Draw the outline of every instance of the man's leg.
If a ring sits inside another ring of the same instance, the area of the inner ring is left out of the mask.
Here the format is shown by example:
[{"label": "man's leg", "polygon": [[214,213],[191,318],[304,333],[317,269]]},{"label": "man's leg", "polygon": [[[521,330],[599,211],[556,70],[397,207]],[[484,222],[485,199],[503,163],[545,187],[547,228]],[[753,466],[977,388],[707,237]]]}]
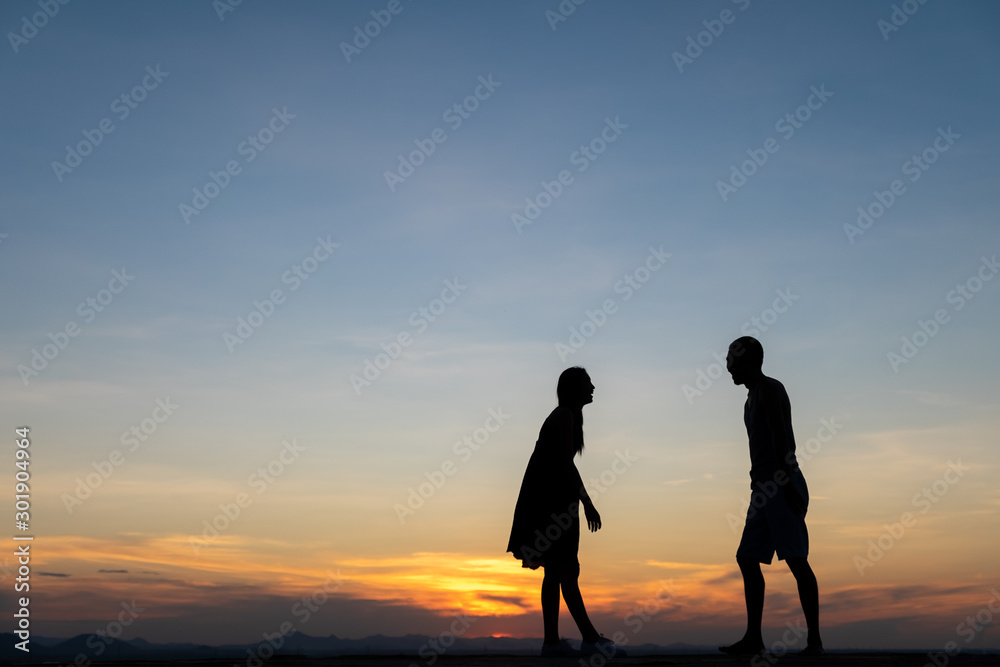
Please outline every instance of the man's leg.
[{"label": "man's leg", "polygon": [[774,553],[774,548],[765,514],[768,497],[753,483],[750,502],[747,512],[747,517],[736,556],[743,580],[747,615],[747,629],[743,638],[734,644],[718,647],[722,652],[734,655],[752,655],[758,653],[764,649],[761,630],[765,585],[764,578],[759,565],[763,562],[770,563]]},{"label": "man's leg", "polygon": [[808,630],[808,647],[822,647],[819,629],[818,612],[818,584],[815,576],[806,558],[788,558],[787,563],[796,581],[799,595]]},{"label": "man's leg", "polygon": [[765,590],[765,581],[758,561],[745,559],[737,559],[743,577],[747,616],[747,631],[742,641],[753,644],[763,646],[763,642],[761,629]]},{"label": "man's leg", "polygon": [[747,629],[743,639],[732,645],[719,648],[722,652],[737,655],[750,655],[758,653],[764,650],[764,646],[761,629],[765,587],[765,582],[758,560],[739,558],[737,560],[743,577],[747,617]]}]

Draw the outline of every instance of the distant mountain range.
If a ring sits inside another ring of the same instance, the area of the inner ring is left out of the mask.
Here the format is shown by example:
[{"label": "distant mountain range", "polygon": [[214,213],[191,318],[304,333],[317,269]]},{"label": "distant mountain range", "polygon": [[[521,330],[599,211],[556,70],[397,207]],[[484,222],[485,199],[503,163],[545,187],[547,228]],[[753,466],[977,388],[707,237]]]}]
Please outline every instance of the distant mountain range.
[{"label": "distant mountain range", "polygon": [[[291,656],[315,658],[351,655],[411,656],[424,662],[436,654],[431,641],[440,643],[441,638],[413,634],[400,637],[375,635],[359,639],[345,639],[334,636],[320,637],[295,632],[272,640],[274,646],[263,640],[257,643],[213,646],[189,643],[153,643],[140,638],[124,641],[92,634],[82,634],[70,638],[32,637],[28,654],[13,647],[19,641],[13,633],[0,633],[0,663],[49,662],[88,664],[84,659],[91,661],[142,660],[188,660],[225,659],[253,667],[274,656]],[[460,637],[440,653],[451,655],[539,655],[542,638],[479,637],[475,638]],[[630,656],[717,654],[717,647],[675,643],[665,646],[647,643],[640,645],[624,644]],[[834,653],[927,653],[923,650],[835,650]],[[963,653],[985,653],[978,650]],[[997,650],[985,650],[994,655]]]},{"label": "distant mountain range", "polygon": [[[345,639],[334,636],[320,637],[294,632],[271,641],[274,646],[263,640],[249,644],[230,644],[214,646],[189,643],[154,643],[138,638],[126,641],[92,634],[83,634],[68,638],[32,637],[29,654],[13,647],[19,641],[13,633],[0,633],[0,662],[35,662],[50,661],[74,663],[80,655],[90,660],[186,660],[219,658],[257,664],[250,658],[266,659],[275,656],[325,657],[349,655],[401,655],[425,658],[436,654],[431,641],[440,642],[440,638],[418,635],[395,637],[375,635],[359,639]],[[538,655],[543,641],[539,638],[480,637],[476,638],[459,637],[443,651],[449,654],[471,654]],[[676,643],[668,646],[649,644],[625,646],[631,655],[717,653],[717,648]]]}]

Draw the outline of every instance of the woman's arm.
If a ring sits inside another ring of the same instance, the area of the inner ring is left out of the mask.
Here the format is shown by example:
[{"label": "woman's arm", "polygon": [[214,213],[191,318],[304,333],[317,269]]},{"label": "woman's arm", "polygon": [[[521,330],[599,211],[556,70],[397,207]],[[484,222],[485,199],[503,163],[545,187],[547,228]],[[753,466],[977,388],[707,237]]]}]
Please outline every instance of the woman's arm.
[{"label": "woman's arm", "polygon": [[587,491],[581,476],[574,462],[570,461],[572,481],[579,490],[579,498],[585,505],[590,504],[592,505],[592,501]]},{"label": "woman's arm", "polygon": [[573,413],[568,408],[560,407],[554,411],[553,415],[556,427],[556,434],[558,445],[558,455],[561,463],[565,463],[567,467],[566,471],[569,476],[569,481],[579,493],[579,499],[585,503],[591,502],[579,472],[573,460],[575,456],[576,449],[573,441],[574,423]]},{"label": "woman's arm", "polygon": [[601,518],[588,493],[577,468],[575,464],[571,463],[576,482],[578,483],[580,491],[580,499],[583,504],[588,527],[593,532],[597,531],[601,526]]},{"label": "woman's arm", "polygon": [[588,493],[581,476],[573,460],[576,450],[573,440],[573,417],[571,411],[562,409],[558,424],[559,426],[558,432],[560,453],[568,465],[567,473],[570,477],[569,481],[578,491],[579,500],[583,503],[588,526],[592,532],[598,530],[601,526],[601,518]]}]

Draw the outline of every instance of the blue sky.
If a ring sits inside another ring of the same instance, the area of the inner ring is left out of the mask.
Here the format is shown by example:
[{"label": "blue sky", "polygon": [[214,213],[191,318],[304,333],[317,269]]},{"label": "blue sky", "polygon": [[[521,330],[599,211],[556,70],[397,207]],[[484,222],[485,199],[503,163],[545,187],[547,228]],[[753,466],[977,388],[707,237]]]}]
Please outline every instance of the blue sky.
[{"label": "blue sky", "polygon": [[[635,499],[663,499],[655,520],[671,522],[672,481],[693,480],[721,548],[710,557],[731,564],[731,535],[715,506],[737,506],[747,465],[741,411],[744,394],[724,376],[690,402],[683,392],[754,316],[761,317],[783,290],[796,298],[759,337],[765,346],[765,369],[789,387],[800,447],[831,414],[848,424],[822,467],[804,468],[817,497],[833,498],[845,479],[868,479],[851,503],[818,515],[861,532],[829,539],[849,554],[905,504],[910,492],[960,454],[977,466],[955,504],[995,527],[1000,500],[986,480],[995,479],[997,281],[989,282],[959,311],[946,297],[1000,250],[997,212],[999,10],[989,2],[927,2],[885,39],[877,22],[891,20],[891,2],[585,2],[553,29],[546,17],[554,2],[410,2],[348,63],[340,46],[388,3],[245,2],[221,17],[210,2],[71,2],[15,51],[8,36],[0,80],[4,95],[1,238],[3,399],[7,428],[28,423],[37,435],[36,512],[57,536],[116,538],[121,533],[189,534],[287,435],[308,444],[310,463],[293,470],[299,482],[268,490],[268,503],[309,506],[282,528],[295,532],[330,517],[356,554],[501,550],[517,484],[562,368],[579,363],[590,369],[598,394],[586,417],[594,473],[624,445],[643,453],[644,472],[608,502],[631,513]],[[516,416],[462,472],[437,524],[404,537],[390,507],[497,405]],[[61,496],[167,395],[182,406],[79,512],[67,513]],[[349,379],[403,331],[414,335],[412,344],[360,395]],[[287,300],[231,354],[223,336],[276,288]],[[926,346],[896,373],[886,359],[939,308],[950,316]],[[555,347],[609,298],[619,307],[577,353],[561,360]],[[851,244],[843,229],[898,178],[906,187],[885,214]],[[520,234],[510,219],[565,169],[574,181]],[[39,375],[24,382],[18,370],[71,320],[82,329]],[[178,209],[233,159],[241,170],[189,224]],[[439,127],[448,138],[392,191],[384,175]],[[773,136],[778,149],[725,201],[716,184]],[[115,128],[61,181],[51,166],[108,117]],[[90,323],[76,311],[123,267],[135,277]],[[646,262],[651,246],[671,256],[628,301],[614,286]],[[673,57],[725,10],[732,21],[680,72]],[[339,245],[294,292],[281,277],[313,253],[319,237]],[[467,287],[419,334],[409,318],[440,295],[447,279]],[[789,137],[774,126],[820,89],[833,93]],[[146,78],[149,67],[167,73],[123,119],[111,104]],[[903,168],[950,128],[956,138],[914,182]],[[456,129],[443,114],[476,92],[481,77],[499,84]],[[581,173],[572,155],[600,135],[610,118],[620,133]],[[251,163],[239,145],[268,126],[276,109],[289,118]],[[19,0],[2,5],[0,25],[14,33],[39,6]],[[462,507],[495,523],[458,538],[444,527],[464,521]],[[946,587],[939,557],[927,555],[922,575]],[[265,531],[264,508],[245,522],[247,536]],[[995,558],[973,566],[996,583]],[[629,520],[627,536],[639,535],[640,517]]]}]

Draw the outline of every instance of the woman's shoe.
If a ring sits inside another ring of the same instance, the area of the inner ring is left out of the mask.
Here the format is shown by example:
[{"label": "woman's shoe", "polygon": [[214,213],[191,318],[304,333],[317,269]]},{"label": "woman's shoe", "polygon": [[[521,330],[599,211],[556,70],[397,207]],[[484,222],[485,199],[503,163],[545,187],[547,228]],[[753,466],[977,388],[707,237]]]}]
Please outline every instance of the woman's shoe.
[{"label": "woman's shoe", "polygon": [[576,657],[580,655],[580,652],[573,648],[570,642],[565,639],[561,639],[558,643],[552,644],[543,643],[541,651],[541,657]]},{"label": "woman's shoe", "polygon": [[599,653],[608,658],[617,657],[625,657],[627,654],[625,650],[617,645],[610,639],[600,634],[600,638],[593,642],[582,642],[580,652],[581,655],[593,655]]}]

